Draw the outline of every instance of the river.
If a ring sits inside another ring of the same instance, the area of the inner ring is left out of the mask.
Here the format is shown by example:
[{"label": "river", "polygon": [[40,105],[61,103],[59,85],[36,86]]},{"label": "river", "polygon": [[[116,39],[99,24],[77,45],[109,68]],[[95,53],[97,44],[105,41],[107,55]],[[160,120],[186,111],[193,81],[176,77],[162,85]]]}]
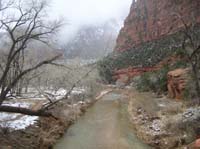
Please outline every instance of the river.
[{"label": "river", "polygon": [[107,94],[85,113],[85,115],[80,118],[75,124],[70,127],[62,139],[61,138],[55,146],[54,149],[149,149],[150,147],[140,141],[134,133],[132,126],[128,118],[127,106],[123,101],[124,97],[120,94],[112,92]]}]

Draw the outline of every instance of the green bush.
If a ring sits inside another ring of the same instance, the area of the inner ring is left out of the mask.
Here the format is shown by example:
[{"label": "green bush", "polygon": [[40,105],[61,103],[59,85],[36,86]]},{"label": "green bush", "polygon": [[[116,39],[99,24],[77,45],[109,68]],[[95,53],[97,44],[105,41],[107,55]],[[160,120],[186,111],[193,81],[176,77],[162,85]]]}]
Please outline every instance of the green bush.
[{"label": "green bush", "polygon": [[197,94],[196,90],[195,86],[196,88],[195,83],[195,81],[192,74],[189,74],[189,79],[186,85],[186,87],[184,91],[184,99],[186,100],[190,99],[194,99],[197,98]]},{"label": "green bush", "polygon": [[102,60],[98,62],[97,68],[99,73],[99,77],[100,76],[102,81],[105,83],[112,83],[113,81],[112,77],[114,68],[113,67],[113,63],[114,61],[112,57],[110,56],[105,57],[103,60]]},{"label": "green bush", "polygon": [[[136,88],[141,91],[147,91],[162,92],[166,92],[167,90],[167,73],[172,70],[179,68],[185,68],[189,65],[188,64],[186,61],[180,60],[173,64],[167,65],[164,66],[164,67],[157,71],[144,73],[145,74],[141,75],[140,79],[137,80],[136,84]],[[189,82],[191,82],[190,80]]]},{"label": "green bush", "polygon": [[167,74],[169,70],[169,68],[170,67],[166,66],[161,69],[157,71],[153,72],[148,72],[143,74],[140,78],[136,84],[136,88],[141,91],[149,91],[160,92],[158,93],[167,91]]}]

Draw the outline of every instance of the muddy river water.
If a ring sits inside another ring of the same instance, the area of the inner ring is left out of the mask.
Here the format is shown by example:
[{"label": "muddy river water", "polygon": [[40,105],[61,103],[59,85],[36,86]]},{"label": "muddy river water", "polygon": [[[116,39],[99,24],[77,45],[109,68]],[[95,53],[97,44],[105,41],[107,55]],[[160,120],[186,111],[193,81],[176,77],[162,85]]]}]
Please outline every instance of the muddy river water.
[{"label": "muddy river water", "polygon": [[129,121],[128,117],[126,104],[119,102],[124,98],[121,94],[111,92],[111,93],[107,94],[85,113],[85,115],[80,118],[75,124],[70,127],[62,139],[60,139],[53,149],[149,149],[150,147],[145,144],[138,139],[134,133],[131,123]]}]

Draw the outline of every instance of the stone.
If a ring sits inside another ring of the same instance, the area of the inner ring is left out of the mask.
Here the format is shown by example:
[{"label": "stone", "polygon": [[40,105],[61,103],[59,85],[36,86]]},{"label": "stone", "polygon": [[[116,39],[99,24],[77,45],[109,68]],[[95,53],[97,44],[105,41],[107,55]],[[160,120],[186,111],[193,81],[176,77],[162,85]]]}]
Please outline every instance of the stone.
[{"label": "stone", "polygon": [[186,84],[188,80],[188,75],[189,69],[185,69],[179,68],[181,69],[178,69],[168,72],[167,77],[168,81],[167,85],[168,89],[168,94],[170,98],[181,99],[183,98],[183,94],[186,86]]},{"label": "stone", "polygon": [[197,139],[194,144],[194,149],[199,149],[200,147],[200,139]]}]

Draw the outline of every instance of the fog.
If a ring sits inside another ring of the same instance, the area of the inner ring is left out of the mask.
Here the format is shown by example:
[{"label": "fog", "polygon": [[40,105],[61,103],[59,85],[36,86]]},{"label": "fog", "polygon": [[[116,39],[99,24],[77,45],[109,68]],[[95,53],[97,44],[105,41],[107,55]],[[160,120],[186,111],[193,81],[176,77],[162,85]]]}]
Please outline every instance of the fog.
[{"label": "fog", "polygon": [[122,26],[122,23],[125,18],[128,14],[132,0],[52,0],[50,14],[50,16],[64,20],[65,24],[66,24],[61,31],[59,38],[60,42],[66,42],[69,38],[73,36],[77,30],[79,28],[84,25],[93,24],[100,24],[105,22],[109,20],[110,19],[116,19]]}]

